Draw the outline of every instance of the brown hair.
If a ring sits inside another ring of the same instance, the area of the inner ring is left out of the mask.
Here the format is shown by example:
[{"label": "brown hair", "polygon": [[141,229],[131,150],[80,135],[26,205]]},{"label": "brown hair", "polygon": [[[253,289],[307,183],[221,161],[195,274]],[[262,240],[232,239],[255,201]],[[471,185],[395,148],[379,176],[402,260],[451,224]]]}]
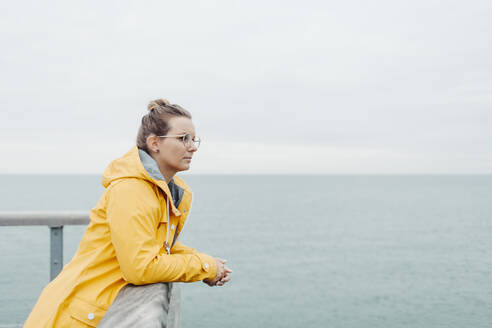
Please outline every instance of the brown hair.
[{"label": "brown hair", "polygon": [[147,114],[142,117],[141,124],[137,136],[137,147],[148,152],[146,141],[148,136],[153,134],[159,136],[167,134],[170,128],[168,123],[171,117],[186,117],[190,119],[193,117],[191,115],[187,110],[176,104],[172,104],[165,99],[157,99],[150,102],[147,107],[149,111]]}]

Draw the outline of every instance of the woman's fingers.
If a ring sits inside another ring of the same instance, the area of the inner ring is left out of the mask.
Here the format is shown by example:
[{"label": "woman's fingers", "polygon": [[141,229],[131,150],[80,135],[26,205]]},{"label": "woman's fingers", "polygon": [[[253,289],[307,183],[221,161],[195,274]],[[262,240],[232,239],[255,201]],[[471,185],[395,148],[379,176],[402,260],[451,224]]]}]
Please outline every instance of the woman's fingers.
[{"label": "woman's fingers", "polygon": [[225,276],[220,279],[220,280],[215,283],[215,286],[222,286],[226,283],[230,281],[231,279],[229,274],[226,274]]},{"label": "woman's fingers", "polygon": [[217,286],[223,286],[226,282],[230,281],[230,277],[228,276],[221,279],[221,280],[217,282]]},{"label": "woman's fingers", "polygon": [[217,272],[216,277],[214,281],[214,285],[217,286],[223,286],[226,282],[230,281],[230,277],[229,274],[233,271],[224,264],[228,261],[227,260],[219,258],[215,258],[217,263]]}]

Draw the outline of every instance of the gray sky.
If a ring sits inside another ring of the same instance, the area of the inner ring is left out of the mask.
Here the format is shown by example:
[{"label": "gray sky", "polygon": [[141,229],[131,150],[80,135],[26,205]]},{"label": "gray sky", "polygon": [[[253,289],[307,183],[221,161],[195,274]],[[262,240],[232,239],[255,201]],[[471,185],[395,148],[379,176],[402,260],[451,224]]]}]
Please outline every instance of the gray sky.
[{"label": "gray sky", "polygon": [[492,173],[492,3],[488,1],[228,1],[22,1],[1,3],[0,102],[0,173],[101,173],[109,162],[132,148],[140,120],[150,99],[163,97],[190,110],[203,143],[192,164],[193,173]]}]

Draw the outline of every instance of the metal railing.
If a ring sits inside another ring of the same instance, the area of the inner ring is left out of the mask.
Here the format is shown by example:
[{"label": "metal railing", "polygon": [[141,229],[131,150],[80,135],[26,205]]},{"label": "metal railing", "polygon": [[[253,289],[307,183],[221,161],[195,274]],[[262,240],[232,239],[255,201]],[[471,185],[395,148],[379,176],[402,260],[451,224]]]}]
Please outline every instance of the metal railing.
[{"label": "metal railing", "polygon": [[50,279],[52,280],[59,274],[63,267],[63,225],[87,225],[89,222],[89,212],[76,212],[72,211],[70,212],[0,212],[0,226],[48,226],[50,229]]}]

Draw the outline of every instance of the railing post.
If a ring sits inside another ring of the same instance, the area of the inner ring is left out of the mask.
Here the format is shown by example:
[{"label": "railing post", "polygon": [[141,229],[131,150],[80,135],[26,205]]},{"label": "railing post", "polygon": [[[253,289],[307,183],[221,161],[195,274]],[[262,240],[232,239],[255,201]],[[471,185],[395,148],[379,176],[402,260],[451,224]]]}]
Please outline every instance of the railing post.
[{"label": "railing post", "polygon": [[63,265],[63,226],[50,226],[50,280],[52,280],[59,274],[62,269]]},{"label": "railing post", "polygon": [[170,294],[170,298],[168,314],[167,325],[166,327],[173,328],[179,328],[181,322],[180,318],[181,306],[180,307],[181,301],[181,287],[179,283],[168,283],[171,287]]}]

